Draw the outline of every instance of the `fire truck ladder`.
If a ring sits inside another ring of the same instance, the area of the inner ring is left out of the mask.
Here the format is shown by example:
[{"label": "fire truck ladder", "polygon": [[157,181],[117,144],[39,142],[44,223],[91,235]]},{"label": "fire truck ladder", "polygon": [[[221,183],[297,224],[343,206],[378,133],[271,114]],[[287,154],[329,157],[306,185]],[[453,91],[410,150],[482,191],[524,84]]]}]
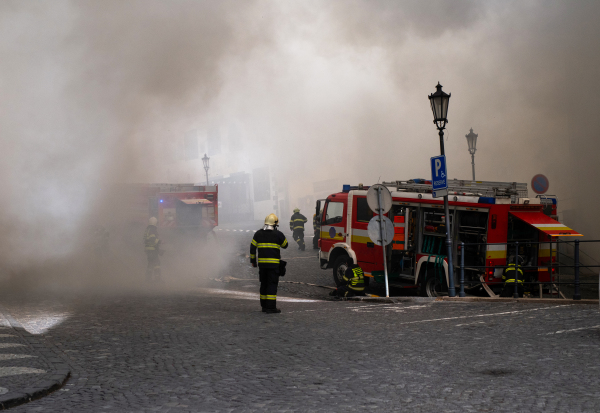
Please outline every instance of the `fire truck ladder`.
[{"label": "fire truck ladder", "polygon": [[[448,194],[451,195],[477,196],[481,197],[508,198],[515,199],[515,197],[528,198],[528,190],[527,183],[485,181],[473,181],[453,179],[448,181]],[[432,193],[432,183],[425,183],[425,179],[412,179],[405,181],[399,181],[383,182],[383,185],[394,188],[399,192]]]}]

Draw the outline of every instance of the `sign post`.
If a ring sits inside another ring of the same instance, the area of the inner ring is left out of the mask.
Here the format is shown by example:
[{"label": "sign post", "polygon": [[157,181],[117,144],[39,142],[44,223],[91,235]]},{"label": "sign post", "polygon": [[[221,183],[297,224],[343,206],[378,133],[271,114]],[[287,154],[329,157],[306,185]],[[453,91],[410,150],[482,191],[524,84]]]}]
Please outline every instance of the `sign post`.
[{"label": "sign post", "polygon": [[448,192],[446,162],[445,154],[431,158],[432,184],[432,194],[434,198],[443,196],[444,200],[445,217],[446,225],[446,239],[448,268],[448,291],[450,297],[454,297],[456,294],[455,290],[453,264],[452,255],[453,251],[451,234],[452,224],[449,218]]},{"label": "sign post", "polygon": [[391,209],[392,203],[392,197],[388,188],[381,184],[377,184],[370,187],[367,193],[367,202],[372,211],[378,213],[378,217],[373,217],[369,223],[368,228],[369,237],[373,240],[376,245],[382,245],[384,269],[386,292],[386,297],[389,297],[389,287],[387,267],[387,261],[386,246],[392,242],[394,234],[393,223],[388,218],[383,215]]}]

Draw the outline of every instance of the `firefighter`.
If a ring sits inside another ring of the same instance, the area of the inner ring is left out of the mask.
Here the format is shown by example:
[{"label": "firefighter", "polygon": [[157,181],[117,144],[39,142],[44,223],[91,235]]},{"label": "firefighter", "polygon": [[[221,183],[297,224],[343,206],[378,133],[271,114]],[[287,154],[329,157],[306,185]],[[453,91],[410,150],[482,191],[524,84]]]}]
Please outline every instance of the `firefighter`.
[{"label": "firefighter", "polygon": [[256,232],[251,243],[250,250],[250,261],[253,267],[257,267],[258,261],[260,286],[260,301],[263,313],[279,313],[282,311],[276,307],[276,302],[277,290],[280,273],[280,267],[282,263],[279,249],[288,247],[288,243],[284,234],[277,229],[278,223],[278,218],[275,214],[271,214],[266,217],[263,228]]},{"label": "firefighter", "polygon": [[320,216],[314,213],[313,218],[313,229],[314,233],[313,242],[313,249],[318,249],[318,241],[320,237]]},{"label": "firefighter", "polygon": [[[514,258],[509,257],[509,262],[513,262],[506,267],[503,272],[502,279],[504,282],[504,286],[500,294],[500,297],[513,297],[515,289],[515,282],[518,282],[517,291],[519,297],[523,297],[524,289],[524,274],[521,268],[522,262],[522,258],[523,257],[519,256],[519,265],[515,266],[515,262]],[[518,275],[515,281],[515,273]]]},{"label": "firefighter", "polygon": [[144,235],[144,244],[148,262],[146,276],[148,281],[151,281],[155,279],[160,279],[161,273],[159,254],[160,239],[159,239],[157,227],[157,218],[151,217],[149,220],[149,224],[146,229]]},{"label": "firefighter", "polygon": [[304,233],[304,225],[307,221],[307,219],[304,215],[300,214],[300,209],[295,208],[292,216],[290,220],[290,230],[293,231],[293,239],[298,243],[299,249],[303,251],[305,250]]},{"label": "firefighter", "polygon": [[331,296],[343,297],[360,296],[364,296],[365,285],[364,280],[364,273],[361,267],[354,263],[352,259],[349,259],[348,266],[343,277],[344,285],[339,286],[338,288],[330,293]]}]

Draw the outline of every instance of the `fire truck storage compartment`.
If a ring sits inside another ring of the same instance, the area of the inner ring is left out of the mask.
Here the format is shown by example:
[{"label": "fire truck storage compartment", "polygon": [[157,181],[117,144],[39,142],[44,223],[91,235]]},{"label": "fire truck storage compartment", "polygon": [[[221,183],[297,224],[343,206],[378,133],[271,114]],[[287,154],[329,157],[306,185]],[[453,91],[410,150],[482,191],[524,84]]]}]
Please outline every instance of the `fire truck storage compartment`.
[{"label": "fire truck storage compartment", "polygon": [[410,279],[414,279],[414,263],[415,259],[414,248],[414,244],[411,239],[414,233],[414,224],[416,217],[416,208],[410,208],[400,205],[393,205],[389,215],[392,222],[396,221],[396,217],[405,217],[404,242],[404,249],[397,249],[391,248],[391,245],[386,248],[390,264],[390,278],[394,278],[395,276],[408,275]]},{"label": "fire truck storage compartment", "polygon": [[[445,242],[446,231],[445,214],[443,208],[422,208],[421,231],[422,236],[420,253],[424,254],[439,255],[447,256]],[[452,210],[449,215],[450,221],[450,227],[452,230],[454,211]]]},{"label": "fire truck storage compartment", "polygon": [[[519,243],[519,260],[521,265],[530,266],[537,266],[539,232],[536,228],[516,217],[509,214],[508,221],[508,234],[507,239],[508,243],[507,250],[508,263],[514,263],[514,256],[515,254],[513,242],[518,241]],[[530,271],[537,272],[534,270],[525,270],[525,272]]]},{"label": "fire truck storage compartment", "polygon": [[[485,265],[486,249],[486,245],[481,244],[486,242],[487,234],[488,213],[484,212],[464,210],[458,210],[458,243],[465,242],[465,266],[481,266]],[[468,245],[469,243],[480,244],[482,245]]]}]

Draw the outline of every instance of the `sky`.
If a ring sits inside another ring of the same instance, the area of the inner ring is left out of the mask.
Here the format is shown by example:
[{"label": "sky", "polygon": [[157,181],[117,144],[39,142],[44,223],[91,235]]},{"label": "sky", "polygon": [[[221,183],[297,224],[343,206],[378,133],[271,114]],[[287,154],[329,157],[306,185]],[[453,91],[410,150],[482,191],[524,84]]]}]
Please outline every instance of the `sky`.
[{"label": "sky", "polygon": [[590,238],[600,238],[596,216],[599,143],[597,132],[600,44],[600,3],[586,0],[418,1],[349,0],[267,1],[118,0],[39,1],[7,0],[0,2],[0,140],[4,149],[0,158],[1,216],[0,260],[5,272],[76,253],[91,224],[110,219],[115,210],[105,193],[116,182],[204,181],[200,162],[177,162],[176,149],[188,130],[205,131],[216,126],[238,130],[239,142],[212,160],[213,173],[226,174],[268,165],[278,181],[287,183],[292,201],[312,192],[314,182],[333,178],[351,184],[429,177],[429,158],[439,154],[439,141],[427,98],[439,81],[450,97],[445,146],[450,178],[471,179],[471,165],[465,137],[471,127],[479,135],[475,160],[477,180],[530,182],[534,174],[543,173],[550,179],[549,193],[557,195],[564,222]]}]

